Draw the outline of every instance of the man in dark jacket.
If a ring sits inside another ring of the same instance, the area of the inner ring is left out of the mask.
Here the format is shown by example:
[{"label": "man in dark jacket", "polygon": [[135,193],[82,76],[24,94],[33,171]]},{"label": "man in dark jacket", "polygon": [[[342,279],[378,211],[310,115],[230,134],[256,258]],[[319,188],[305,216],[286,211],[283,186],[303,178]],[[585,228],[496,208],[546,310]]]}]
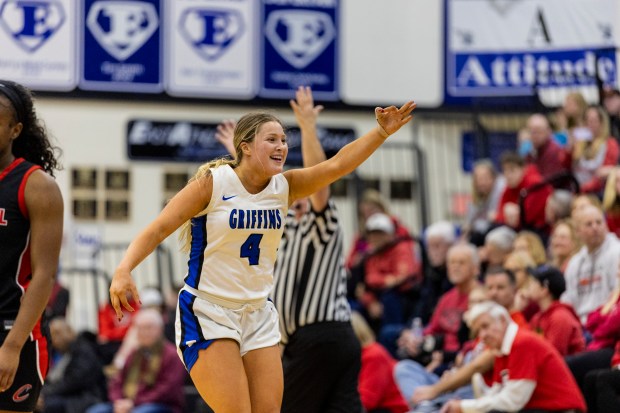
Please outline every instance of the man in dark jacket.
[{"label": "man in dark jacket", "polygon": [[90,406],[106,399],[106,384],[101,363],[96,353],[94,340],[90,340],[84,335],[77,335],[64,318],[54,318],[50,324],[50,331],[53,349],[60,355],[48,374],[40,401],[43,406],[43,413],[80,413]]}]

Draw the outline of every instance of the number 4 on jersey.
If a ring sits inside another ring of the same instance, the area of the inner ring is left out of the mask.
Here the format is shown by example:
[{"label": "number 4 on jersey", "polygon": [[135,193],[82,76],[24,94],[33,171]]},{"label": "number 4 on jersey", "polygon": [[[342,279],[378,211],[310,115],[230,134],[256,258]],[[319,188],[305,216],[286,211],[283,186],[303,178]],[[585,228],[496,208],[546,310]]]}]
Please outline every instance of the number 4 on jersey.
[{"label": "number 4 on jersey", "polygon": [[256,265],[259,263],[260,249],[259,245],[262,239],[263,234],[251,234],[247,239],[241,246],[240,251],[240,258],[248,258],[249,265]]}]

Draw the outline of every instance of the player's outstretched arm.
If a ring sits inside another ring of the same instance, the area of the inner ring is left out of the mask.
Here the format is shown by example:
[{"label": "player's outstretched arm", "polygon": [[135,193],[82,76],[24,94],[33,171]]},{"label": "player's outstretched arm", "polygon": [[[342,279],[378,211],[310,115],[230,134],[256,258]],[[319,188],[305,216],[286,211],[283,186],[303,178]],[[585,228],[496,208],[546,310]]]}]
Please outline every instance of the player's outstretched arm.
[{"label": "player's outstretched arm", "polygon": [[412,119],[412,112],[417,105],[411,100],[399,108],[392,106],[385,108],[375,108],[375,114],[377,121],[377,126],[361,137],[346,145],[332,158],[312,167],[286,171],[285,175],[289,183],[289,204],[295,200],[309,195],[350,173],[371,155],[384,141]]},{"label": "player's outstretched arm", "polygon": [[132,241],[114,274],[109,291],[111,303],[119,320],[123,317],[121,306],[130,311],[135,310],[129,303],[129,296],[133,297],[134,301],[139,302],[139,295],[134,281],[130,272],[151,253],[160,243],[184,223],[204,210],[210,201],[213,187],[211,174],[193,181],[174,196],[154,221],[153,221]]}]

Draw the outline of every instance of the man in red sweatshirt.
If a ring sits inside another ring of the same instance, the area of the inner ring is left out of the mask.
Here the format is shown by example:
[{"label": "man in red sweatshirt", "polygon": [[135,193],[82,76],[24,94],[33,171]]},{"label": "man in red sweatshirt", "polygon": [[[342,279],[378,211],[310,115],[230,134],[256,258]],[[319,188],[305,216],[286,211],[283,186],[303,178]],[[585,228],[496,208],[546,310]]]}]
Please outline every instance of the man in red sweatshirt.
[{"label": "man in red sweatshirt", "polygon": [[539,304],[540,310],[530,321],[530,326],[534,332],[539,333],[553,345],[559,352],[563,356],[579,353],[585,349],[585,342],[579,318],[570,304],[560,303],[559,298],[565,290],[566,286],[564,276],[560,270],[551,266],[543,266],[529,270],[531,276],[528,288],[531,299]]}]

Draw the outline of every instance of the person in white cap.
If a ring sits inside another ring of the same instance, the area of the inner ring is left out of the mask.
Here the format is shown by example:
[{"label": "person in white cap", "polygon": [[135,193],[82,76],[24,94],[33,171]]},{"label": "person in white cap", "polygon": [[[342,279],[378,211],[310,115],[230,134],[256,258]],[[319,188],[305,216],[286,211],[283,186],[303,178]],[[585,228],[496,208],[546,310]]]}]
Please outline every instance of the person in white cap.
[{"label": "person in white cap", "polygon": [[369,217],[365,226],[371,253],[367,257],[364,265],[363,294],[359,294],[359,298],[371,319],[384,326],[391,324],[402,325],[408,316],[405,312],[405,300],[408,293],[421,284],[420,262],[415,258],[413,241],[409,238],[403,239],[395,236],[395,229],[392,219],[387,214],[377,213]]}]

